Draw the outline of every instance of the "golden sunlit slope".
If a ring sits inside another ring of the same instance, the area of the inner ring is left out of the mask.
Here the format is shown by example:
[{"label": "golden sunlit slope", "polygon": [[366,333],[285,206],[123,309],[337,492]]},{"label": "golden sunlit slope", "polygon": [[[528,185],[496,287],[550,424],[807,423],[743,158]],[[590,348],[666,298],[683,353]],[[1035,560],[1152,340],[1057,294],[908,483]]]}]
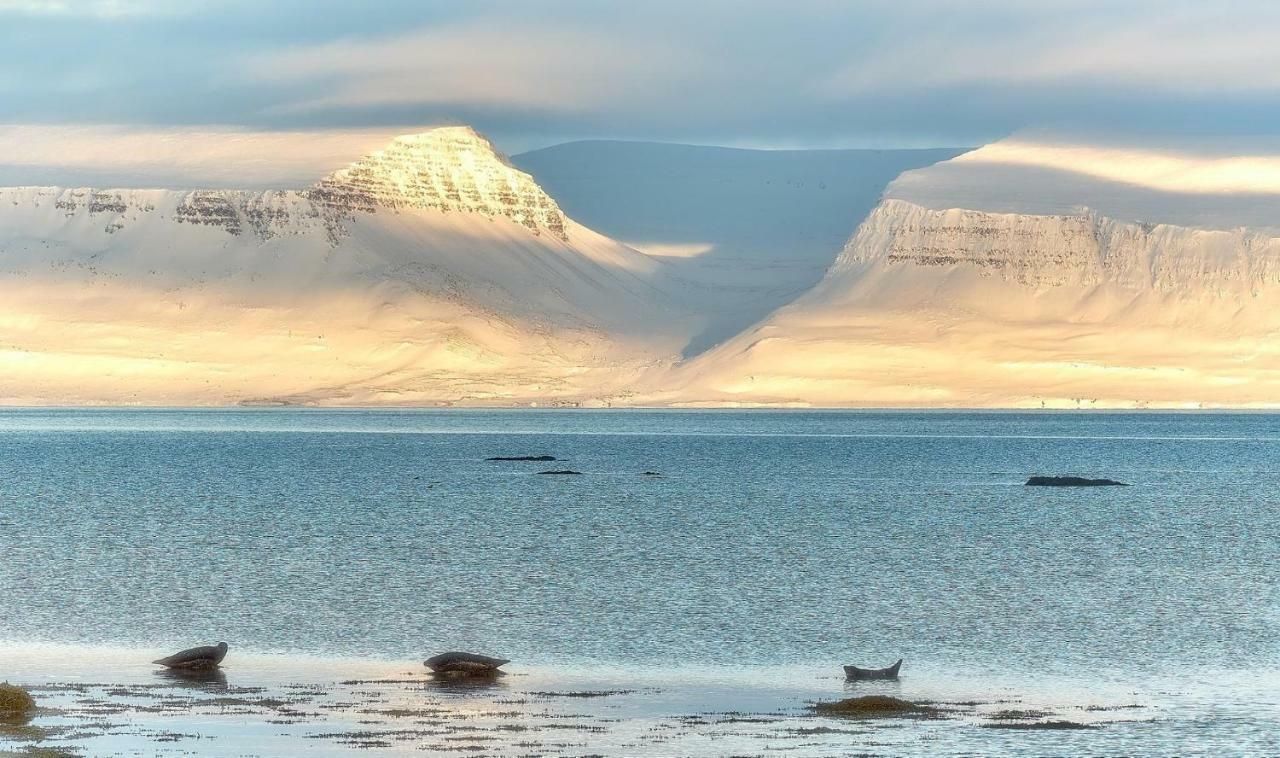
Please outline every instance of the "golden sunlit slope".
[{"label": "golden sunlit slope", "polygon": [[0,400],[11,403],[223,404],[245,402],[301,402],[335,404],[425,403],[596,402],[625,392],[634,375],[676,355],[683,345],[684,313],[653,285],[659,265],[646,256],[572,222],[528,176],[513,168],[481,137],[466,127],[449,127],[402,138],[305,190],[256,192],[15,188],[0,190]]},{"label": "golden sunlit slope", "polygon": [[1280,240],[1273,230],[1280,215],[1280,188],[1267,181],[1277,160],[1266,155],[1126,152],[1117,148],[1041,145],[1017,141],[989,146],[936,166],[904,174],[859,229],[819,286],[759,325],[685,366],[650,396],[654,402],[700,404],[791,404],[837,406],[1175,407],[1280,405]]},{"label": "golden sunlit slope", "polygon": [[700,353],[718,302],[715,287],[681,279],[672,266],[578,225],[527,175],[514,168],[481,136],[463,126],[404,136],[303,190],[276,191],[13,188],[0,190],[0,401],[12,404],[455,404],[1171,407],[1280,405],[1280,241],[1274,222],[1280,199],[1271,153],[1120,147],[1012,139],[900,176],[815,287],[761,321]]}]

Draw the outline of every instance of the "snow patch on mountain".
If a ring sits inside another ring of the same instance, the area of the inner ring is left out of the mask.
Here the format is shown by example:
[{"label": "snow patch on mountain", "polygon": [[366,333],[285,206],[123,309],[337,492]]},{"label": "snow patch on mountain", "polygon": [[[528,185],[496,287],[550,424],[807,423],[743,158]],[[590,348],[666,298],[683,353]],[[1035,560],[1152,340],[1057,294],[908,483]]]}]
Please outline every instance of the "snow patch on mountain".
[{"label": "snow patch on mountain", "polygon": [[[756,172],[758,156],[705,154],[741,168],[741,173],[709,171],[727,186],[709,220],[686,219],[706,188],[668,191],[666,210],[639,202],[672,177],[697,175],[698,149],[683,150],[600,203],[621,224],[633,212],[672,233],[646,237],[659,259],[575,222],[544,189],[468,128],[446,128],[401,138],[305,188],[282,190],[171,190],[22,187],[0,189],[0,402],[189,404],[268,403],[366,404],[739,405],[1104,407],[1270,407],[1280,403],[1280,192],[1265,154],[1014,140],[901,175],[865,219],[861,205],[845,204],[851,238],[819,255],[817,240],[832,209],[805,206],[828,191],[817,184],[774,186],[775,170]],[[583,203],[597,180],[574,180],[572,162],[560,164]],[[735,197],[754,197],[761,185],[776,209],[748,203],[730,214]],[[774,237],[755,238],[763,215]],[[731,218],[742,219],[747,232],[729,232]]]},{"label": "snow patch on mountain", "polygon": [[659,285],[660,263],[568,219],[531,178],[511,166],[471,129],[445,128],[404,138],[305,189],[275,191],[0,188],[0,382],[0,400],[11,402],[127,402],[219,404],[250,401],[340,403],[601,403],[626,394],[635,374],[672,360],[701,322]]},{"label": "snow patch on mountain", "polygon": [[529,172],[561,202],[569,214],[601,232],[663,260],[669,276],[697,288],[699,309],[709,317],[707,328],[688,345],[685,355],[694,355],[738,333],[805,292],[822,278],[854,226],[874,208],[886,186],[905,170],[933,164],[965,152],[958,148],[905,150],[759,150],[705,146],[615,141],[585,141],[565,144],[514,156],[512,161]]},{"label": "snow patch on mountain", "polygon": [[939,211],[952,208],[1032,215],[1075,215],[1087,210],[1112,219],[1207,229],[1280,229],[1280,145],[1268,140],[1235,140],[1222,143],[1186,141],[1161,148],[1113,143],[1089,144],[1077,140],[1032,135],[1011,137],[934,166],[904,173],[890,185],[885,196]]},{"label": "snow patch on mountain", "polygon": [[891,185],[883,202],[859,227],[823,280],[808,293],[753,328],[675,371],[683,391],[661,395],[671,402],[903,406],[1124,407],[1274,406],[1280,403],[1280,240],[1275,222],[1280,204],[1265,180],[1255,186],[1239,177],[1267,175],[1267,159],[1245,172],[1237,157],[1159,154],[1163,171],[1149,165],[1107,166],[1115,148],[1029,146],[1016,140],[1009,146],[993,145],[926,169],[909,172]]}]

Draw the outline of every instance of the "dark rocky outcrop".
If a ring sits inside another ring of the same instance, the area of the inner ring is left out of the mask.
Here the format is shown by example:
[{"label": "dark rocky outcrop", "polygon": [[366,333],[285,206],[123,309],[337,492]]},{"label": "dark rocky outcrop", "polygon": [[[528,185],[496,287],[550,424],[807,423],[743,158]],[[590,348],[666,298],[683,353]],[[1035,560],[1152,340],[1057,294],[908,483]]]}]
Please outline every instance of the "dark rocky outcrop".
[{"label": "dark rocky outcrop", "polygon": [[885,695],[868,695],[831,702],[822,702],[809,706],[810,710],[820,715],[860,718],[921,717],[936,716],[939,712],[937,708]]},{"label": "dark rocky outcrop", "polygon": [[1026,486],[1061,487],[1085,487],[1108,486],[1129,486],[1125,483],[1110,479],[1101,478],[1095,479],[1071,476],[1031,476],[1026,483]]},{"label": "dark rocky outcrop", "polygon": [[537,472],[538,475],[566,475],[579,476],[583,475],[581,471],[569,470],[548,470]]}]

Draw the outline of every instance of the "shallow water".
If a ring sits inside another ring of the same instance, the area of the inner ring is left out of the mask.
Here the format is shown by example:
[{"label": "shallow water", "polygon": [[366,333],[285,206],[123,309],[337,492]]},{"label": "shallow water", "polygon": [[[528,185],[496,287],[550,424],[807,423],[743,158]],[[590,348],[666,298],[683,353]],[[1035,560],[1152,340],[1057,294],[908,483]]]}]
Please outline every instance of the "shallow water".
[{"label": "shallow water", "polygon": [[[18,677],[21,660],[44,660],[37,643],[101,643],[149,650],[217,638],[254,653],[413,662],[439,649],[476,649],[511,657],[528,672],[569,671],[614,682],[663,680],[667,692],[741,691],[748,702],[723,708],[795,711],[808,699],[844,694],[838,664],[884,665],[905,657],[900,696],[941,700],[1012,699],[1083,720],[1085,706],[1143,705],[1123,723],[1067,736],[907,723],[873,753],[927,744],[930,752],[1197,752],[1245,745],[1244,752],[1275,751],[1280,677],[1280,599],[1271,567],[1280,555],[1280,417],[1263,414],[1115,414],[544,411],[256,411],[10,410],[0,414],[0,639],[9,640],[8,668]],[[1034,473],[1108,476],[1134,484],[1126,488],[1043,489],[1020,486]],[[487,462],[489,455],[554,454],[555,463]],[[536,471],[566,467],[584,476],[538,476]],[[692,708],[651,697],[674,714]]]}]

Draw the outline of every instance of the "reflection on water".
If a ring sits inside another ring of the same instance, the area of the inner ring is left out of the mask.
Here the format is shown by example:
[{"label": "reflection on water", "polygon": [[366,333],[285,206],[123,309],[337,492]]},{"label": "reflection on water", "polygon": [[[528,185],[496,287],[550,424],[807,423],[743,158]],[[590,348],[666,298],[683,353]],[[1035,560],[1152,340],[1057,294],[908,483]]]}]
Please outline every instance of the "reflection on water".
[{"label": "reflection on water", "polygon": [[200,669],[161,668],[155,671],[155,676],[159,679],[176,685],[209,690],[225,689],[229,686],[226,671],[222,668]]},{"label": "reflection on water", "polygon": [[428,690],[438,692],[471,693],[479,691],[492,691],[501,689],[506,686],[506,676],[499,671],[488,675],[469,674],[471,675],[428,674],[425,685]]}]

